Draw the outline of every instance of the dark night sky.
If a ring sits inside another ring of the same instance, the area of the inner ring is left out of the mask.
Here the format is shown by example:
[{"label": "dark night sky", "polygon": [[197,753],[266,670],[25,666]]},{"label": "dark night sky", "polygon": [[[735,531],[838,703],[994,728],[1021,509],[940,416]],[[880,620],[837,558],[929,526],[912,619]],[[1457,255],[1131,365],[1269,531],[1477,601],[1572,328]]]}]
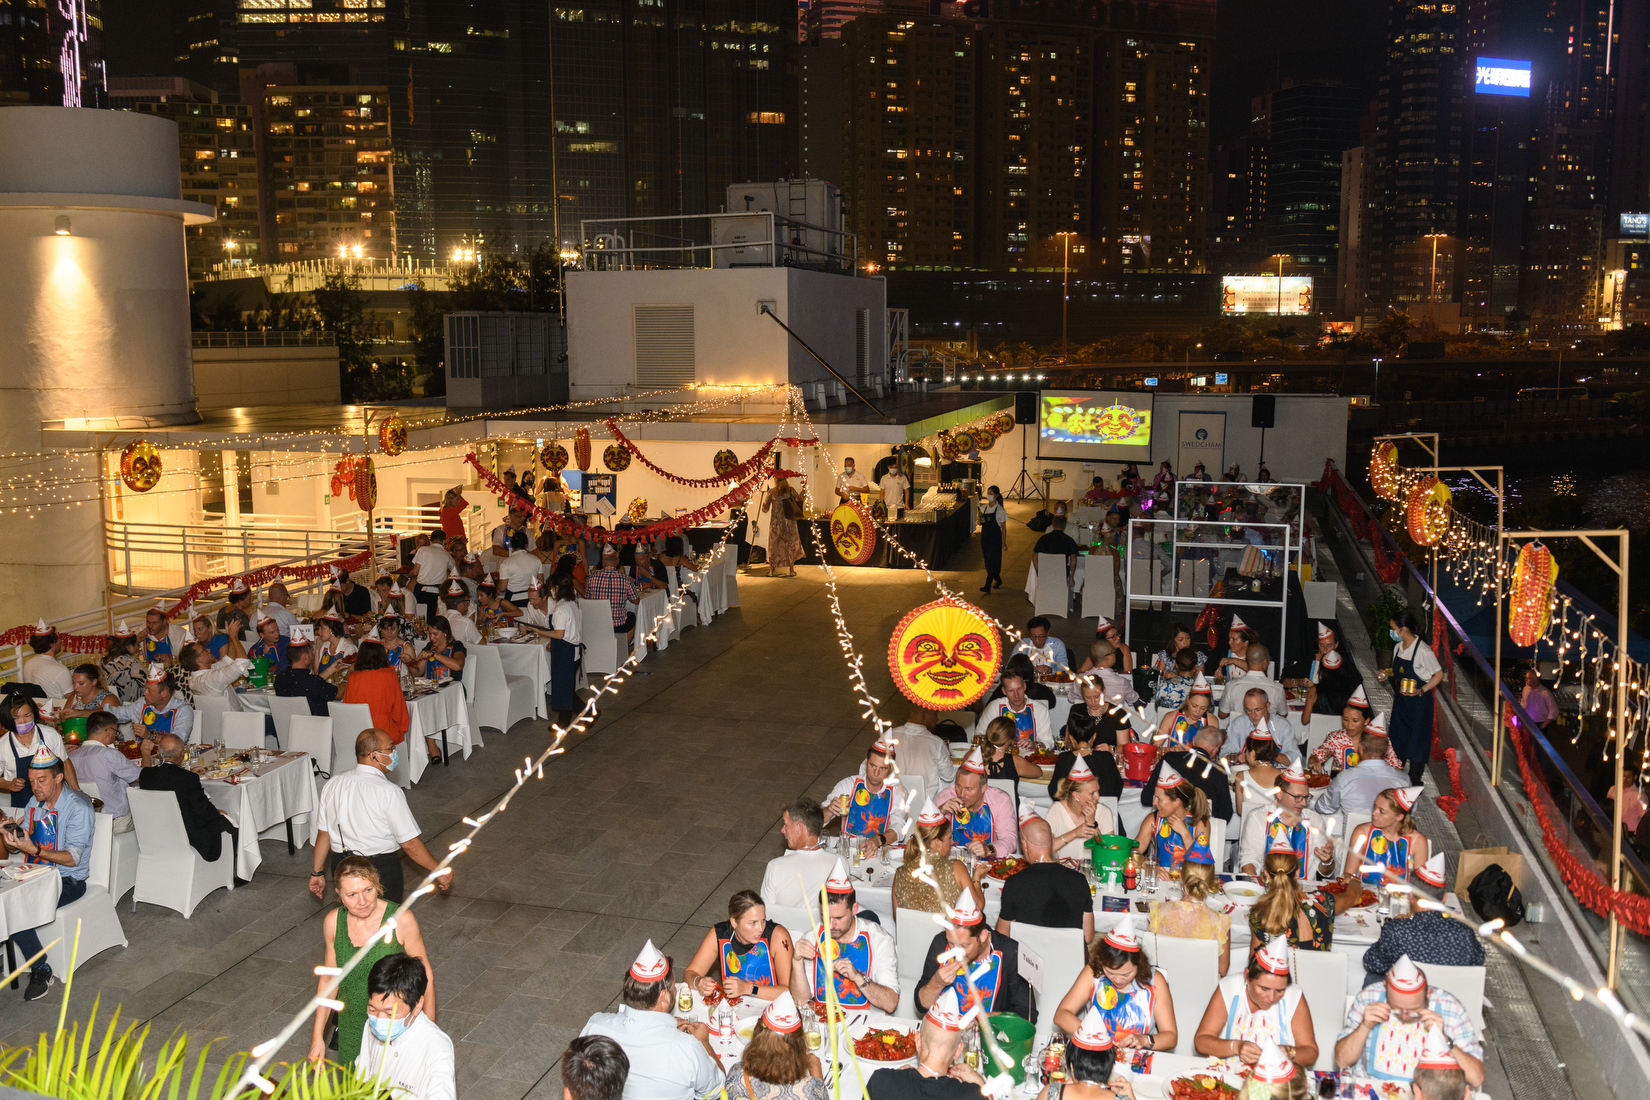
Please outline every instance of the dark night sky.
[{"label": "dark night sky", "polygon": [[1212,90],[1210,147],[1230,143],[1248,132],[1250,97],[1272,89],[1281,77],[1302,80],[1334,80],[1362,89],[1370,99],[1374,96],[1384,50],[1386,0],[1219,0]]},{"label": "dark night sky", "polygon": [[116,76],[168,76],[176,48],[174,29],[177,24],[181,0],[104,0],[102,11],[105,26],[104,47],[109,73]]}]

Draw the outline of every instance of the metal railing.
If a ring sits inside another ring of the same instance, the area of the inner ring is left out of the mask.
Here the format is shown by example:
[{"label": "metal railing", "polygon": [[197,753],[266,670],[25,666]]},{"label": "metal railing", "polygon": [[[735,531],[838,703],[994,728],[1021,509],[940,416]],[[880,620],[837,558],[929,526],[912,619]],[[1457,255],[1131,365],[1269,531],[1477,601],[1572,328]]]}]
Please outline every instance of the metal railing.
[{"label": "metal railing", "polygon": [[191,333],[191,347],[196,348],[243,348],[266,347],[329,346],[335,345],[334,333],[315,330],[226,330],[222,331],[196,331]]},{"label": "metal railing", "polygon": [[[771,212],[737,213],[581,220],[581,238],[584,243],[580,265],[583,270],[627,270],[643,268],[796,267],[833,270],[857,276],[857,238],[854,234],[808,223]],[[708,244],[679,234],[702,227],[708,235]],[[665,231],[671,224],[677,227],[675,234]]]},{"label": "metal railing", "polygon": [[[248,572],[271,565],[345,557],[363,552],[368,546],[364,531],[333,531],[262,526],[244,522],[235,527],[207,524],[171,525],[107,520],[104,527],[108,554],[107,570],[111,588],[129,594],[184,590],[203,578]],[[395,553],[388,540],[380,540],[377,551],[389,562]],[[382,533],[401,533],[389,525],[377,528]]]},{"label": "metal railing", "polygon": [[[1529,738],[1547,793],[1527,790],[1515,758],[1502,765],[1498,795],[1513,812],[1509,815],[1541,862],[1576,926],[1581,930],[1586,948],[1602,972],[1609,972],[1609,921],[1576,901],[1550,857],[1536,815],[1521,804],[1543,797],[1547,816],[1564,848],[1597,868],[1608,882],[1614,821],[1523,707],[1519,695],[1505,681],[1497,682],[1494,669],[1447,604],[1438,599],[1422,572],[1405,556],[1401,578],[1440,609],[1449,638],[1442,640],[1456,656],[1452,706],[1440,710],[1440,720],[1454,727],[1487,764],[1493,754],[1496,708],[1505,706]],[[1623,927],[1621,931],[1618,994],[1629,1010],[1641,1015],[1650,1010],[1650,941]],[[1650,868],[1630,846],[1623,846],[1622,891],[1650,897]],[[1353,547],[1372,577],[1378,573],[1346,523],[1347,542]],[[1397,555],[1402,549],[1378,520],[1375,524],[1390,554]],[[1509,735],[1504,742],[1504,752],[1516,752]],[[1429,641],[1435,652],[1441,647],[1439,638]],[[1451,685],[1448,680],[1439,690],[1442,696]],[[1362,497],[1349,487],[1349,492],[1363,504]],[[1333,504],[1333,494],[1325,493],[1326,501]]]}]

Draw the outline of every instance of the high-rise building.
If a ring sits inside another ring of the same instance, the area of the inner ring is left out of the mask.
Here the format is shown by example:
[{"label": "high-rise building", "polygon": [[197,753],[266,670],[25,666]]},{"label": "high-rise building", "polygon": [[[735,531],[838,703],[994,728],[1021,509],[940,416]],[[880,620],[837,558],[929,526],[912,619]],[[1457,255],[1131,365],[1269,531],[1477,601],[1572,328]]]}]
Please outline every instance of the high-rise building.
[{"label": "high-rise building", "polygon": [[1338,270],[1343,153],[1358,144],[1360,115],[1365,105],[1359,93],[1349,86],[1331,83],[1299,83],[1286,79],[1278,89],[1253,98],[1251,114],[1251,192],[1258,206],[1257,251],[1269,258],[1268,267],[1282,257],[1286,274],[1314,277],[1317,290],[1327,293]]},{"label": "high-rise building", "polygon": [[249,15],[265,11],[274,12],[297,7],[278,0],[272,3],[265,0],[176,0],[179,21],[175,32],[177,53],[174,72],[217,93],[220,101],[228,103],[238,101],[240,88],[238,43],[239,11],[245,9]]},{"label": "high-rise building", "polygon": [[108,92],[110,106],[168,118],[177,125],[183,199],[216,207],[216,221],[184,229],[190,280],[208,275],[217,264],[257,263],[266,260],[261,248],[259,168],[251,108],[241,104],[220,102],[217,92],[184,78],[110,77]]},{"label": "high-rise building", "polygon": [[1223,274],[1246,272],[1259,262],[1260,252],[1251,200],[1251,163],[1249,138],[1245,135],[1229,145],[1220,146],[1211,154],[1206,220],[1206,266],[1211,271]]},{"label": "high-rise building", "polygon": [[947,269],[973,266],[975,250],[975,31],[966,20],[911,19],[902,14],[875,14],[858,16],[842,30],[839,52],[828,42],[803,51],[820,56],[836,51],[855,60],[844,72],[842,95],[836,102],[843,188],[856,196],[848,211],[848,225],[858,238],[860,256],[877,265],[905,269]]},{"label": "high-rise building", "polygon": [[1374,155],[1375,208],[1372,216],[1365,317],[1378,317],[1392,304],[1440,319],[1449,315],[1445,304],[1457,300],[1457,254],[1466,98],[1470,90],[1470,68],[1464,45],[1460,5],[1429,0],[1392,0],[1388,16],[1385,64],[1379,77]]},{"label": "high-rise building", "polygon": [[106,73],[102,56],[102,0],[0,0],[0,105],[42,105],[84,107],[106,107],[105,92]]},{"label": "high-rise building", "polygon": [[1344,151],[1342,157],[1336,277],[1335,311],[1341,319],[1355,319],[1363,314],[1368,290],[1368,259],[1370,248],[1369,234],[1374,206],[1374,176],[1372,150],[1365,144]]}]

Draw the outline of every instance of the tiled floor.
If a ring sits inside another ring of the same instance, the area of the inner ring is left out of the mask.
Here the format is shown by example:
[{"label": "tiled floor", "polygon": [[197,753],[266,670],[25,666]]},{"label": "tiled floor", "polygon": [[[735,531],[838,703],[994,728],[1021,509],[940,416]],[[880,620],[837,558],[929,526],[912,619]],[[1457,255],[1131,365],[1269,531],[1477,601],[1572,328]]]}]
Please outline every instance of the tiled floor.
[{"label": "tiled floor", "polygon": [[[848,684],[820,569],[804,566],[798,579],[740,578],[741,606],[648,659],[617,697],[607,696],[598,725],[517,796],[461,860],[451,896],[424,898],[415,909],[435,965],[439,1024],[456,1040],[461,1094],[468,1100],[562,1096],[555,1062],[590,1014],[614,1004],[623,972],[647,938],[684,963],[734,891],[759,887],[765,863],[783,848],[775,827],[783,804],[805,791],[820,796],[857,765],[871,734]],[[119,909],[131,946],[93,958],[77,973],[70,1012],[83,1016],[101,995],[103,1016],[120,1004],[123,1019],[150,1020],[159,1039],[184,1026],[195,1040],[219,1039],[223,1051],[244,1050],[274,1035],[314,990],[311,968],[321,960],[321,906],[305,890],[312,852],[288,856],[284,844],[264,842],[264,862],[250,885],[210,896],[187,921],[171,910],[127,901]],[[489,808],[512,780],[512,769],[545,746],[545,725],[536,721],[496,735],[468,760],[429,770],[409,799],[431,849],[443,849],[459,833],[461,816]],[[841,602],[886,717],[903,722],[904,704],[879,657],[897,618],[935,593],[917,571],[839,570]],[[0,1038],[8,1045],[29,1042],[55,1022],[62,991],[27,1005],[18,991],[0,991]],[[1031,536],[1023,528],[1011,542],[1005,577],[1024,577]],[[986,604],[1012,622],[1029,614],[1012,586]],[[307,1025],[279,1055],[289,1061],[308,1050]],[[979,572],[944,575],[977,597]],[[973,547],[949,563],[961,569],[979,569]]]}]

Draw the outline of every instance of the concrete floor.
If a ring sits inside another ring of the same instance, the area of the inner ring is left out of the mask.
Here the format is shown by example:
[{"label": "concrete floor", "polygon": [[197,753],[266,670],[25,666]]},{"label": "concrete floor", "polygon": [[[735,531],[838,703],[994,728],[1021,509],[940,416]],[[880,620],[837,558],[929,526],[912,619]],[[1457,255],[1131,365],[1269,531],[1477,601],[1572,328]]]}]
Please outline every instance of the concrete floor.
[{"label": "concrete floor", "polygon": [[[617,696],[606,697],[599,723],[514,799],[459,862],[452,894],[423,899],[415,909],[435,966],[439,1023],[456,1042],[460,1093],[467,1100],[560,1099],[557,1059],[591,1014],[615,1004],[623,972],[648,938],[684,965],[735,890],[758,888],[766,862],[783,849],[776,827],[782,806],[804,791],[818,797],[857,767],[872,733],[847,682],[820,568],[802,567],[798,579],[740,578],[741,606],[650,657]],[[312,993],[325,909],[306,892],[311,851],[289,857],[282,843],[264,842],[264,862],[250,885],[208,897],[190,920],[150,904],[120,906],[130,946],[91,959],[76,976],[70,1015],[83,1017],[100,995],[104,1017],[118,1003],[123,1019],[151,1021],[157,1041],[179,1027],[227,1052],[246,1049],[273,1036]],[[431,849],[442,850],[462,831],[461,817],[491,808],[524,756],[544,749],[546,724],[524,721],[464,761],[430,770],[408,798]],[[837,572],[841,603],[885,718],[903,722],[906,708],[880,657],[897,619],[935,594],[920,572],[844,569]],[[1010,529],[1003,573],[1010,587],[981,598],[978,543],[963,548],[941,577],[1007,622],[1022,623],[1031,613],[1022,588],[1034,535],[1017,522]],[[47,999],[25,1005],[19,992],[0,992],[0,1043],[25,1045],[56,1023],[60,986]],[[1087,621],[1069,618],[1055,627],[1076,653],[1093,636]],[[278,1057],[301,1059],[309,1044],[307,1024]],[[1514,1095],[1503,1074],[1492,1072],[1492,1096]],[[1030,505],[1010,505],[1011,515],[1029,518]]]}]

